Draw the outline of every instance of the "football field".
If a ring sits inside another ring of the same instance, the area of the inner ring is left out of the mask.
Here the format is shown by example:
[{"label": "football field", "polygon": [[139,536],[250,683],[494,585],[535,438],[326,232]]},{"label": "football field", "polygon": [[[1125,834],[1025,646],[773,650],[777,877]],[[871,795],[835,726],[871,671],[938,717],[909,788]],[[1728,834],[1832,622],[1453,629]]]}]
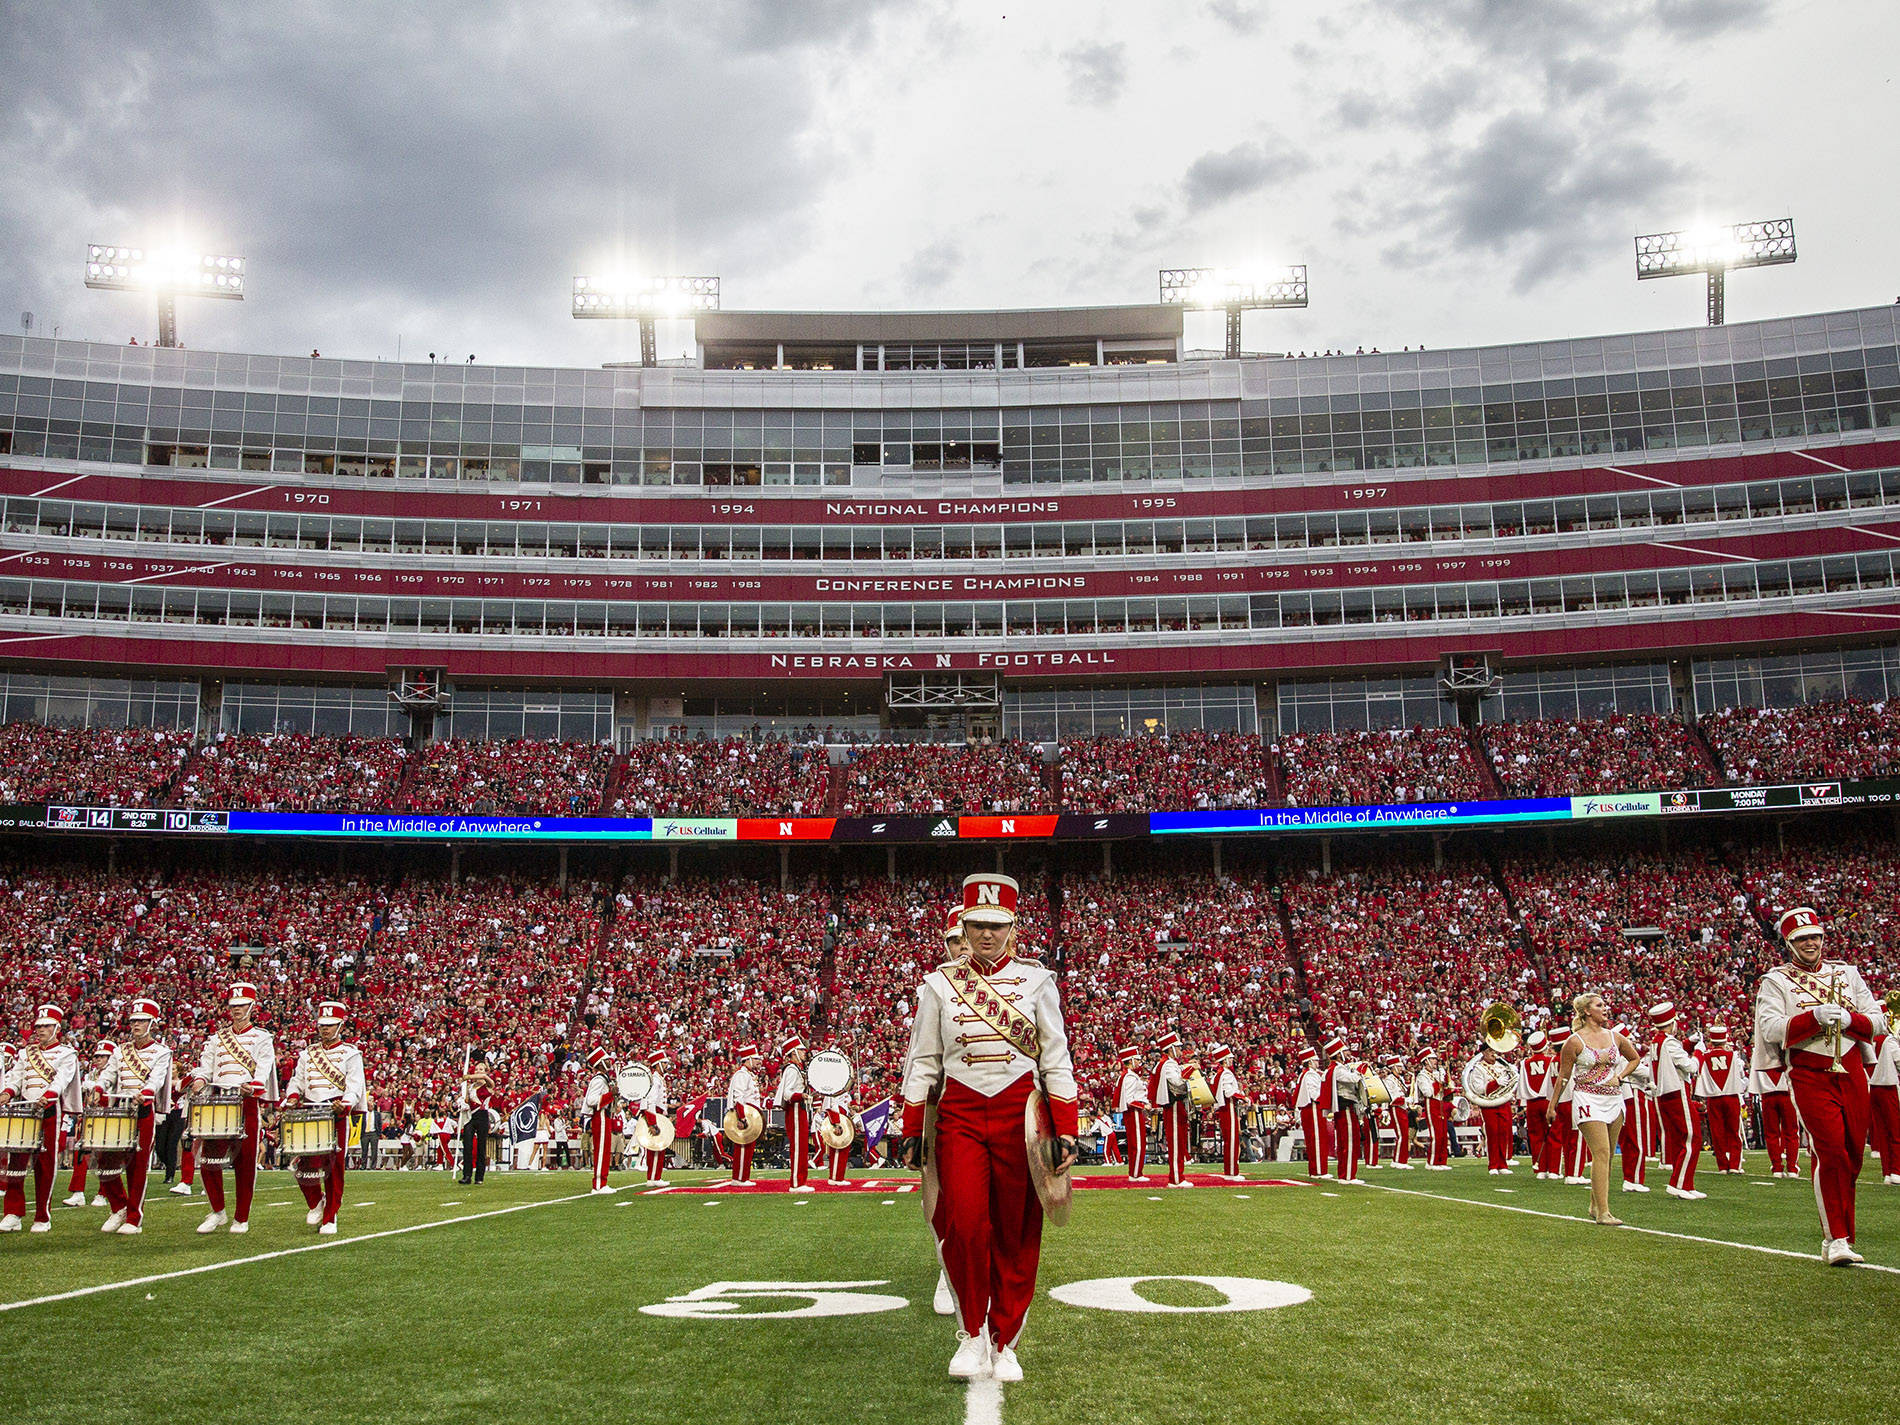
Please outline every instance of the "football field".
[{"label": "football field", "polygon": [[1586,1189],[1487,1174],[1467,1161],[1448,1173],[1370,1171],[1370,1186],[1275,1184],[1257,1164],[1249,1184],[1078,1191],[1070,1225],[1045,1231],[1039,1296],[1020,1350],[1025,1382],[967,1387],[945,1376],[954,1327],[930,1309],[937,1270],[912,1179],[852,1192],[712,1194],[690,1173],[661,1193],[616,1176],[617,1193],[592,1198],[580,1173],[494,1175],[478,1188],[423,1172],[352,1174],[339,1237],[318,1239],[286,1174],[265,1175],[248,1236],[195,1236],[204,1199],[153,1198],[142,1238],[102,1237],[103,1210],[56,1208],[52,1234],[0,1238],[0,1418],[65,1422],[281,1422],[674,1419],[711,1422],[956,1422],[1447,1421],[1885,1419],[1892,1403],[1886,1358],[1900,1313],[1900,1190],[1863,1177],[1859,1233],[1869,1269],[1825,1269],[1806,1182],[1708,1176],[1704,1203],[1612,1193],[1613,1207],[1639,1232],[1597,1228],[1584,1219]]}]

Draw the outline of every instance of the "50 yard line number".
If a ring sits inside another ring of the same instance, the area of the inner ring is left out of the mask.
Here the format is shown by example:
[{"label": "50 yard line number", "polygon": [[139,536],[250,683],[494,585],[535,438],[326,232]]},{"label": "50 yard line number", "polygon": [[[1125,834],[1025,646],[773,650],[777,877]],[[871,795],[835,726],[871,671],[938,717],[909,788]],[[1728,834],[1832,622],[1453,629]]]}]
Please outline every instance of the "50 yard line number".
[{"label": "50 yard line number", "polygon": [[[886,1279],[855,1281],[719,1281],[638,1309],[642,1314],[673,1319],[750,1321],[799,1319],[876,1314],[901,1309],[911,1304],[904,1296],[866,1290],[890,1285]],[[1300,1304],[1311,1299],[1311,1289],[1283,1281],[1223,1276],[1151,1275],[1081,1280],[1050,1289],[1051,1298],[1071,1307],[1122,1313],[1193,1314],[1263,1311]],[[1223,1299],[1216,1304],[1174,1305],[1151,1300],[1137,1292],[1139,1286],[1181,1283],[1212,1290]],[[775,1300],[789,1303],[777,1310],[746,1310],[746,1306]]]}]

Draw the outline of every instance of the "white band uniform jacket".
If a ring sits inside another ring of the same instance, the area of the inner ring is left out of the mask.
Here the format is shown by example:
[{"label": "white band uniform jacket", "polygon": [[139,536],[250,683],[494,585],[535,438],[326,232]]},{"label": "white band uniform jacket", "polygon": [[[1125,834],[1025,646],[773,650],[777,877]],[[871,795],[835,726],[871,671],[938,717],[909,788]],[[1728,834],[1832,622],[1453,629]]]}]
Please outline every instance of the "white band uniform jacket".
[{"label": "white band uniform jacket", "polygon": [[168,1113],[171,1108],[173,1059],[170,1048],[157,1040],[140,1050],[128,1041],[116,1048],[99,1076],[98,1087],[106,1098],[138,1099],[150,1092],[154,1111],[161,1116]]},{"label": "white band uniform jacket", "polygon": [[[275,1101],[279,1094],[275,1042],[269,1031],[254,1025],[242,1034],[228,1028],[213,1033],[206,1041],[195,1077],[201,1078],[214,1088],[227,1091],[241,1088],[248,1084],[259,1085],[260,1096],[267,1101]],[[227,1051],[224,1040],[227,1035],[234,1038],[255,1063],[254,1070],[241,1059]]]},{"label": "white band uniform jacket", "polygon": [[1115,1108],[1116,1112],[1124,1112],[1137,1106],[1148,1107],[1149,1103],[1145,1078],[1135,1070],[1130,1069],[1123,1072],[1119,1083]]},{"label": "white band uniform jacket", "polygon": [[[355,1045],[340,1042],[335,1048],[326,1049],[320,1044],[312,1044],[304,1050],[293,1073],[287,1093],[305,1103],[330,1104],[339,1099],[346,1101],[353,1112],[367,1112],[368,1104],[363,1057]],[[325,1064],[345,1082],[340,1089],[323,1070]]]},{"label": "white band uniform jacket", "polygon": [[1848,1028],[1842,1030],[1841,1049],[1843,1056],[1859,1052],[1865,1065],[1874,1063],[1873,1038],[1887,1031],[1885,1016],[1857,968],[1842,962],[1824,960],[1814,973],[1797,970],[1791,975],[1789,965],[1777,966],[1762,977],[1757,995],[1752,1066],[1757,1069],[1785,1067],[1789,1054],[1800,1051],[1832,1056],[1832,1036],[1808,1020],[1806,1026],[1817,1030],[1788,1043],[1793,1022],[1821,1004],[1836,1002],[1825,993],[1817,995],[1814,990],[1831,988],[1851,1015],[1864,1016],[1872,1028],[1864,1041],[1848,1037]]},{"label": "white band uniform jacket", "polygon": [[761,1087],[757,1078],[749,1069],[741,1067],[732,1074],[729,1082],[728,1095],[729,1105],[742,1105],[763,1112],[763,1099]]},{"label": "white band uniform jacket", "polygon": [[1032,1071],[1039,1071],[1041,1088],[1052,1101],[1069,1106],[1068,1118],[1073,1123],[1077,1091],[1055,975],[1046,966],[1012,957],[984,977],[992,991],[1036,1025],[1039,1058],[1029,1059],[962,1002],[940,966],[923,980],[902,1084],[906,1106],[923,1104],[944,1081],[956,1081],[985,1098],[993,1097]]},{"label": "white band uniform jacket", "polygon": [[[43,1102],[49,1090],[56,1098],[61,1108],[68,1112],[79,1112],[81,1105],[81,1087],[77,1052],[69,1045],[58,1043],[43,1050],[29,1044],[21,1049],[7,1077],[5,1086],[13,1091],[18,1099],[31,1103]],[[36,1054],[50,1072],[43,1072],[36,1060]]]}]

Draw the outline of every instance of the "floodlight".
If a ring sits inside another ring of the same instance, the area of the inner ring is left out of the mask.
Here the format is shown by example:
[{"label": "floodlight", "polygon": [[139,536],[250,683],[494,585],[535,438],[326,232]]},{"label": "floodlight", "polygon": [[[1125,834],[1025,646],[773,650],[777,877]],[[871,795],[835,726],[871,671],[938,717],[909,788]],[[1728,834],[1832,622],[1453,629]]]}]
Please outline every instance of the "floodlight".
[{"label": "floodlight", "polygon": [[1240,356],[1241,315],[1245,310],[1308,306],[1307,267],[1303,264],[1275,268],[1243,269],[1190,268],[1160,270],[1160,301],[1164,304],[1179,305],[1198,310],[1224,310],[1227,316],[1225,355],[1231,359]]},{"label": "floodlight", "polygon": [[177,346],[175,299],[179,294],[230,300],[244,300],[248,264],[244,257],[104,244],[88,244],[84,281],[88,288],[105,290],[151,291],[157,299],[159,319],[159,346]]},{"label": "floodlight", "polygon": [[1725,275],[1728,270],[1793,263],[1797,255],[1792,219],[1778,219],[1636,236],[1635,241],[1638,280],[1704,272],[1708,278],[1707,324],[1722,325],[1725,318]]},{"label": "floodlight", "polygon": [[720,278],[716,276],[658,276],[624,279],[577,275],[572,282],[572,316],[578,319],[632,319],[639,323],[642,366],[652,366],[657,358],[654,325],[658,319],[683,317],[693,312],[720,309]]}]

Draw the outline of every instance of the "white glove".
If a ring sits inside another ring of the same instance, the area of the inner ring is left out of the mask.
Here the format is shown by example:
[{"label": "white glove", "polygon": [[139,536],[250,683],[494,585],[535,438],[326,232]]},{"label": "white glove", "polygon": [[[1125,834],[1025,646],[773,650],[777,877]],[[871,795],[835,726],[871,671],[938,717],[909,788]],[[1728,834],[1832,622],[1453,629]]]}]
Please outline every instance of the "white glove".
[{"label": "white glove", "polygon": [[1850,1022],[1850,1013],[1844,1006],[1832,1003],[1825,1003],[1816,1007],[1813,1012],[1816,1023],[1826,1029],[1843,1028]]}]

